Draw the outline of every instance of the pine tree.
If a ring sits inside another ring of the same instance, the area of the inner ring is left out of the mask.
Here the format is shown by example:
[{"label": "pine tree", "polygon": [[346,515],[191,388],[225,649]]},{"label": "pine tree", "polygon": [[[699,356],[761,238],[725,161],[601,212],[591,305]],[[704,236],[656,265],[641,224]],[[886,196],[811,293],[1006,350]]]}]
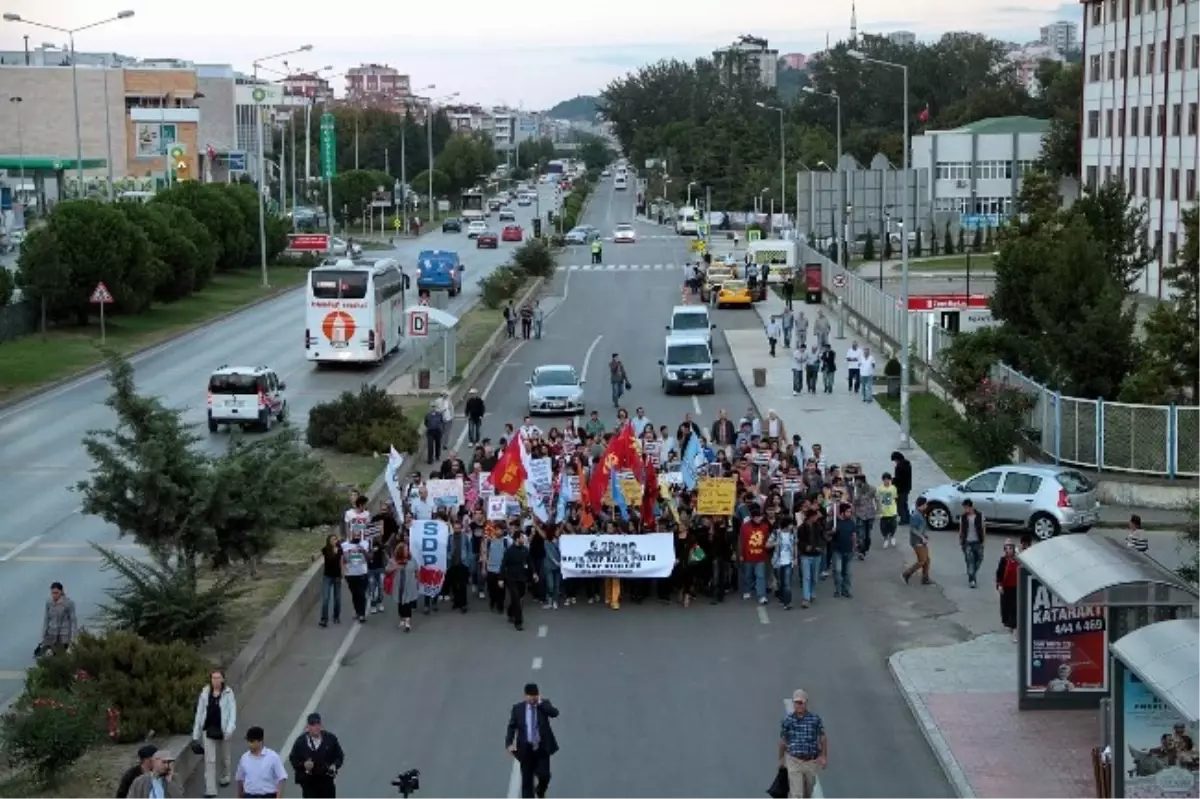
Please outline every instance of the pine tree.
[{"label": "pine tree", "polygon": [[894,256],[894,252],[890,234],[883,237],[883,245],[882,249],[883,253],[883,258],[886,260],[892,260]]},{"label": "pine tree", "polygon": [[937,256],[939,253],[939,244],[937,235],[933,227],[931,226],[929,234],[929,252],[930,256]]},{"label": "pine tree", "polygon": [[[923,252],[923,247],[922,234],[919,226],[916,230],[913,245],[913,251],[912,253],[913,257],[921,257]],[[907,235],[907,232],[902,232],[902,235]]]},{"label": "pine tree", "polygon": [[874,261],[876,257],[875,246],[875,238],[873,233],[869,230],[868,230],[865,235],[863,254],[863,261]]},{"label": "pine tree", "polygon": [[943,246],[945,254],[950,255],[955,253],[955,249],[954,240],[951,231],[951,226],[949,222],[947,222],[943,234]]},{"label": "pine tree", "polygon": [[983,243],[983,231],[981,227],[976,227],[973,232],[972,249],[977,254],[982,251]]},{"label": "pine tree", "polygon": [[967,251],[966,249],[965,230],[960,226],[958,230],[957,243],[957,251],[959,254],[963,254]]}]

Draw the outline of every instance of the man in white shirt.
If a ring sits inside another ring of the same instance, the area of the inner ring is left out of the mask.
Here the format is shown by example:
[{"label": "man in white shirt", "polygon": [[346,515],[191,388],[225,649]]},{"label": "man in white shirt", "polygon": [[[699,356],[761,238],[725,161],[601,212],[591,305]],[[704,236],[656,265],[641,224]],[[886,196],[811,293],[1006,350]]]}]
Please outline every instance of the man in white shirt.
[{"label": "man in white shirt", "polygon": [[771,357],[776,357],[776,347],[778,340],[781,336],[782,331],[779,322],[778,317],[772,316],[766,327],[766,335],[768,339],[770,353]]},{"label": "man in white shirt", "polygon": [[417,496],[410,501],[410,509],[415,520],[428,520],[432,519],[437,509],[436,501],[431,500],[428,496],[428,489],[426,485],[422,484],[418,489]]},{"label": "man in white shirt", "polygon": [[344,538],[351,538],[356,532],[360,535],[366,537],[367,529],[371,523],[371,515],[367,508],[368,503],[366,497],[361,495],[356,497],[353,508],[346,511],[344,518]]},{"label": "man in white shirt", "polygon": [[526,442],[534,438],[540,438],[542,435],[542,431],[537,425],[533,424],[531,417],[527,416],[523,418],[523,423],[519,431],[523,442]]},{"label": "man in white shirt", "polygon": [[847,368],[848,390],[852,393],[858,393],[860,390],[860,365],[862,354],[857,341],[853,341],[851,347],[846,353],[845,357]]},{"label": "man in white shirt", "polygon": [[869,348],[864,348],[860,358],[859,367],[861,386],[862,401],[865,403],[873,403],[873,391],[874,379],[876,372],[876,362]]},{"label": "man in white shirt", "polygon": [[283,786],[287,781],[288,775],[278,754],[264,745],[265,734],[261,727],[255,726],[247,730],[246,737],[249,750],[241,756],[236,772],[237,796],[249,798],[283,797]]},{"label": "man in white shirt", "polygon": [[632,426],[635,437],[640,438],[647,427],[652,427],[652,423],[650,419],[646,417],[644,408],[638,407],[635,416],[630,422]]},{"label": "man in white shirt", "polygon": [[792,361],[791,365],[792,375],[792,396],[798,396],[804,389],[804,374],[806,363],[806,352],[803,344],[798,338],[795,349],[792,352]]}]

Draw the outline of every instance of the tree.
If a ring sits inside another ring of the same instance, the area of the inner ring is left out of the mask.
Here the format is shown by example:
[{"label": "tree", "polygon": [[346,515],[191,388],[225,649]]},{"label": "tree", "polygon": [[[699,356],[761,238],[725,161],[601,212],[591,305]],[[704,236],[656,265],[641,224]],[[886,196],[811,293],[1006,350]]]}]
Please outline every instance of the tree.
[{"label": "tree", "polygon": [[435,161],[436,169],[445,174],[449,185],[449,194],[457,194],[476,185],[496,168],[497,161],[496,154],[490,138],[479,134],[459,134],[451,139]]},{"label": "tree", "polygon": [[1183,211],[1184,244],[1175,263],[1165,265],[1161,273],[1171,289],[1167,300],[1155,306],[1143,327],[1144,337],[1135,369],[1123,385],[1121,399],[1129,402],[1194,404],[1200,396],[1200,339],[1196,336],[1200,326],[1200,232],[1197,228],[1198,213],[1196,207]]},{"label": "tree", "polygon": [[[923,253],[923,243],[921,230],[918,226],[915,232],[912,255],[915,257],[921,257]],[[908,234],[902,230],[902,235],[906,235]]]},{"label": "tree", "polygon": [[1147,265],[1155,259],[1153,251],[1143,245],[1149,238],[1145,206],[1132,201],[1120,180],[1108,182],[1081,196],[1071,208],[1071,212],[1083,216],[1105,249],[1104,267],[1125,292],[1129,292],[1142,276]]},{"label": "tree", "polygon": [[50,215],[45,226],[29,235],[18,262],[17,282],[26,297],[35,302],[45,301],[47,317],[55,320],[72,319],[79,325],[85,325],[95,308],[89,299],[97,284],[104,281],[116,301],[107,311],[117,313],[139,313],[147,308],[158,280],[157,267],[147,236],[120,211],[110,205],[94,201],[61,201]]},{"label": "tree", "polygon": [[1080,155],[1079,145],[1080,135],[1080,110],[1082,75],[1082,62],[1062,64],[1047,60],[1040,63],[1035,73],[1036,82],[1042,89],[1039,100],[1041,105],[1040,114],[1050,118],[1050,125],[1043,139],[1039,167],[1055,178],[1068,177],[1078,178]]},{"label": "tree", "polygon": [[555,147],[553,141],[545,136],[539,139],[522,141],[518,144],[517,153],[517,162],[520,166],[539,169],[546,163],[555,157]]},{"label": "tree", "polygon": [[967,252],[967,248],[965,236],[965,230],[960,226],[958,230],[956,249],[956,253],[963,254]]},{"label": "tree", "polygon": [[193,273],[193,291],[199,291],[208,285],[216,268],[217,246],[207,228],[188,210],[182,206],[166,203],[156,204],[147,204],[174,230],[184,236],[196,250],[196,261]]},{"label": "tree", "polygon": [[602,169],[608,166],[612,159],[612,154],[604,140],[598,136],[587,136],[582,139],[578,152],[579,157],[588,169]]},{"label": "tree", "polygon": [[[450,194],[451,184],[448,176],[440,170],[436,169],[433,172],[433,194],[437,197],[443,197]],[[427,170],[420,173],[412,179],[412,191],[424,194],[429,191],[430,172]]]},{"label": "tree", "polygon": [[973,231],[971,247],[972,251],[978,254],[982,251],[983,243],[983,229],[977,226]]},{"label": "tree", "polygon": [[938,256],[938,238],[935,230],[931,224],[929,232],[929,251],[931,256]]},{"label": "tree", "polygon": [[890,234],[884,234],[883,239],[882,252],[884,260],[892,260],[894,255],[892,242]]},{"label": "tree", "polygon": [[[332,182],[333,204],[336,217],[344,223],[364,218],[367,214],[373,195],[381,186],[388,192],[393,191],[393,180],[387,173],[368,170],[350,170],[336,174]],[[420,191],[426,187],[418,183],[415,188]]]},{"label": "tree", "polygon": [[6,268],[0,268],[0,308],[6,307],[9,303],[14,293],[16,287],[14,279],[10,270]]},{"label": "tree", "polygon": [[211,264],[204,264],[200,250],[183,231],[172,224],[177,215],[170,212],[191,215],[185,208],[163,204],[119,203],[113,206],[123,212],[146,236],[149,241],[158,279],[154,287],[154,299],[163,302],[173,302],[191,294],[195,288],[197,272],[211,271]]},{"label": "tree", "polygon": [[872,261],[876,258],[875,245],[875,237],[872,231],[868,229],[865,235],[863,254],[862,257],[864,261]]},{"label": "tree", "polygon": [[[185,208],[208,230],[216,248],[217,270],[226,271],[240,269],[252,262],[252,254],[256,254],[257,232],[257,211],[255,211],[253,228],[248,227],[247,221],[234,196],[221,184],[206,184],[195,181],[176,182],[171,188],[158,192],[152,202],[172,204]],[[254,192],[254,188],[239,186],[243,190]]]},{"label": "tree", "polygon": [[943,233],[943,250],[946,255],[950,255],[956,253],[955,245],[955,241],[952,235],[950,222],[947,220]]},{"label": "tree", "polygon": [[[223,191],[231,200],[240,213],[241,224],[247,229],[250,249],[243,254],[238,268],[258,263],[261,259],[259,229],[259,219],[260,207],[258,194],[251,185],[241,184],[208,184],[213,188]],[[287,236],[291,231],[291,225],[281,216],[268,212],[265,217],[266,245],[266,258],[273,261],[287,247]]]}]

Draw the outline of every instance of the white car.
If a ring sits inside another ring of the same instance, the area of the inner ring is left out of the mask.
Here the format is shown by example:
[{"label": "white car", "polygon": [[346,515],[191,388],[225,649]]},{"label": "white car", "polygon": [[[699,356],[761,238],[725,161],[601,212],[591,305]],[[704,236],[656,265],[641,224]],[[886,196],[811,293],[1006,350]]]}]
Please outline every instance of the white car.
[{"label": "white car", "polygon": [[632,225],[627,223],[618,224],[614,231],[613,240],[616,243],[634,243],[636,240],[636,234]]},{"label": "white car", "polygon": [[469,223],[467,229],[468,238],[475,238],[490,231],[486,222],[478,220],[474,220]]},{"label": "white car", "polygon": [[611,171],[607,169],[604,169],[601,173],[601,178],[606,178],[611,176]]},{"label": "white car", "polygon": [[217,368],[210,376],[207,395],[207,425],[210,433],[216,433],[220,425],[239,426],[243,429],[254,428],[267,432],[276,421],[285,422],[287,411],[287,403],[284,393],[286,386],[272,369],[266,366],[250,367],[224,365]]},{"label": "white car", "polygon": [[500,211],[498,215],[499,221],[515,221],[516,216],[514,211],[506,208]]}]

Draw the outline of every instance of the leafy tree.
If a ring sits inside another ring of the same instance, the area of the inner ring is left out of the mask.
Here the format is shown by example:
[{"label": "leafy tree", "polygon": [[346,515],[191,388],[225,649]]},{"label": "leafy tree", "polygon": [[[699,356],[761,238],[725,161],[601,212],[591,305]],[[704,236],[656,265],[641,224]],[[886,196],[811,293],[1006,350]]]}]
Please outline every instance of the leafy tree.
[{"label": "leafy tree", "polygon": [[555,147],[553,141],[548,138],[544,137],[536,140],[532,139],[520,142],[517,148],[517,162],[520,166],[539,169],[547,162],[555,158]]},{"label": "leafy tree", "polygon": [[446,175],[449,185],[449,194],[457,194],[476,185],[496,168],[497,161],[496,154],[490,138],[481,134],[472,133],[458,135],[451,139],[435,161],[436,169]]},{"label": "leafy tree", "polygon": [[[364,218],[374,193],[382,186],[385,191],[393,191],[394,180],[385,172],[369,170],[350,170],[335,174],[332,184],[335,215],[341,222],[346,223]],[[425,190],[425,184],[415,182],[414,187],[419,192]]]},{"label": "leafy tree", "polygon": [[874,261],[876,256],[875,247],[875,235],[868,229],[865,235],[863,254],[863,260],[868,261]]},{"label": "leafy tree", "polygon": [[956,249],[956,253],[963,254],[967,252],[967,248],[964,229],[960,226],[958,230]]},{"label": "leafy tree", "polygon": [[116,208],[96,201],[61,201],[50,215],[44,227],[30,234],[19,258],[17,281],[25,296],[36,303],[44,299],[48,318],[56,320],[72,319],[83,326],[96,308],[89,299],[98,282],[104,282],[116,300],[109,312],[139,313],[148,307],[157,281],[157,265],[149,242],[144,233]]},{"label": "leafy tree", "polygon": [[315,405],[310,411],[306,439],[309,446],[353,454],[375,454],[387,452],[390,446],[402,452],[415,452],[418,443],[416,422],[406,417],[403,409],[383,389],[364,384],[357,393],[346,391],[334,400]]},{"label": "leafy tree", "polygon": [[931,225],[929,233],[929,252],[932,257],[938,255],[938,238],[935,230]]},{"label": "leafy tree", "polygon": [[1080,114],[1082,63],[1061,64],[1047,59],[1039,65],[1035,74],[1037,83],[1041,87],[1039,116],[1050,117],[1050,126],[1043,139],[1039,166],[1054,178],[1079,176],[1080,150]]},{"label": "leafy tree", "polygon": [[[438,168],[433,171],[433,192],[435,196],[442,197],[450,194],[451,184],[449,177]],[[423,194],[429,192],[429,171],[427,170],[418,174],[412,181],[413,190]]]},{"label": "leafy tree", "polygon": [[604,169],[612,160],[612,154],[604,140],[597,136],[587,136],[583,140],[578,151],[579,157],[589,169]]},{"label": "leafy tree", "polygon": [[1105,247],[1104,268],[1126,292],[1130,291],[1142,276],[1147,265],[1154,260],[1154,252],[1142,244],[1149,239],[1145,208],[1141,203],[1131,202],[1124,185],[1119,180],[1106,183],[1080,197],[1070,210],[1085,218],[1094,235]]},{"label": "leafy tree", "polygon": [[[239,211],[242,223],[249,232],[250,249],[243,253],[239,266],[243,267],[257,263],[261,260],[259,229],[259,197],[253,186],[242,184],[208,184],[213,188],[219,189],[227,194]],[[270,262],[283,252],[287,245],[287,236],[291,231],[290,223],[281,216],[268,212],[265,217],[266,243],[266,257]]]},{"label": "leafy tree", "polygon": [[1126,401],[1181,404],[1194,403],[1200,395],[1200,339],[1196,336],[1200,326],[1200,234],[1197,228],[1198,213],[1196,207],[1183,211],[1184,244],[1175,263],[1163,266],[1163,276],[1170,288],[1169,298],[1155,307],[1144,324],[1144,336],[1136,368],[1122,386],[1122,399]]},{"label": "leafy tree", "polygon": [[983,246],[983,231],[979,226],[974,229],[972,236],[971,250],[976,253],[980,253]]},{"label": "leafy tree", "polygon": [[122,211],[146,236],[150,243],[158,278],[154,291],[154,299],[163,302],[173,302],[191,294],[195,285],[197,271],[203,269],[200,252],[181,230],[173,227],[165,209],[188,213],[185,209],[162,204],[118,203],[115,207]]},{"label": "leafy tree", "polygon": [[989,252],[993,250],[994,240],[993,228],[989,223],[985,230],[984,247]]},{"label": "leafy tree", "polygon": [[[226,271],[240,269],[253,262],[251,254],[255,253],[258,227],[256,210],[253,228],[249,227],[243,213],[233,195],[220,184],[207,184],[196,181],[181,181],[155,195],[152,203],[167,203],[186,208],[208,230],[216,249],[217,270]],[[238,187],[253,192],[252,187]]]},{"label": "leafy tree", "polygon": [[16,287],[14,279],[10,270],[6,268],[0,268],[0,309],[8,305],[14,293]]}]

